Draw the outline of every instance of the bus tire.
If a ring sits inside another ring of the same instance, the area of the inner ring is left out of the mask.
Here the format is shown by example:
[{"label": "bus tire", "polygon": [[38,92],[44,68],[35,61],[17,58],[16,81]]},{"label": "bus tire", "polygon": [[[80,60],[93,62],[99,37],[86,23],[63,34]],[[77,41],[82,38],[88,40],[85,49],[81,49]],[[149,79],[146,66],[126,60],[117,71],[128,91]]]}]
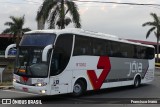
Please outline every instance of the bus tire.
[{"label": "bus tire", "polygon": [[80,96],[84,93],[86,89],[85,86],[85,82],[81,80],[77,80],[74,85],[73,88],[73,96]]},{"label": "bus tire", "polygon": [[141,79],[140,76],[136,76],[136,77],[134,81],[134,88],[135,88],[139,87],[141,83]]}]

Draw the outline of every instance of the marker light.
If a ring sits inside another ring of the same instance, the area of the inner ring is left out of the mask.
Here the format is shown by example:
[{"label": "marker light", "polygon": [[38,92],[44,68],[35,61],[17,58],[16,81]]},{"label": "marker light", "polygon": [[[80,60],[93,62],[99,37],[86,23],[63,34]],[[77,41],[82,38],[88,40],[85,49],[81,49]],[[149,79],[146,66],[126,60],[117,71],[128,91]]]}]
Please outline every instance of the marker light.
[{"label": "marker light", "polygon": [[23,69],[19,69],[19,72],[25,72],[27,71]]}]

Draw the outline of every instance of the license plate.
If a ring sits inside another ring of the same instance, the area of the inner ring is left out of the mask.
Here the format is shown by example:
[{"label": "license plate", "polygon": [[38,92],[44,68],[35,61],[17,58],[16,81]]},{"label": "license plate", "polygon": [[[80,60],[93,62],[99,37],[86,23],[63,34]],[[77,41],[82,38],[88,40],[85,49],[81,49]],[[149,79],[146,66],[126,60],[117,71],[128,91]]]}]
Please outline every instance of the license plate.
[{"label": "license plate", "polygon": [[23,91],[28,92],[28,88],[23,87],[23,89],[22,87]]}]

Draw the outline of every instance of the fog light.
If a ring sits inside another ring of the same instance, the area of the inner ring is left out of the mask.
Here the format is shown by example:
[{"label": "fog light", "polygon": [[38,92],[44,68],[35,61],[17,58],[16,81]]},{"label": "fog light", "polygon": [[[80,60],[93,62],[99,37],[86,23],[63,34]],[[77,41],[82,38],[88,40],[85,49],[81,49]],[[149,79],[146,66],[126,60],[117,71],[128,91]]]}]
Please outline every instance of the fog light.
[{"label": "fog light", "polygon": [[13,82],[16,82],[16,80],[17,79],[13,78]]},{"label": "fog light", "polygon": [[37,86],[42,86],[42,84],[40,83],[38,83]]},{"label": "fog light", "polygon": [[44,94],[46,93],[46,90],[41,90],[41,93]]}]

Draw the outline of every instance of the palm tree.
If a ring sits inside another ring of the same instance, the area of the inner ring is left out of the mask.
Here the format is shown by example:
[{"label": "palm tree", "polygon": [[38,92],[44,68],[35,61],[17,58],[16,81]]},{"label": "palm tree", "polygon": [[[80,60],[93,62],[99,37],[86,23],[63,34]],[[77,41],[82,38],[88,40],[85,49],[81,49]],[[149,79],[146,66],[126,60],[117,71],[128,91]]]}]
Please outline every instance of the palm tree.
[{"label": "palm tree", "polygon": [[150,15],[152,16],[154,20],[151,22],[147,22],[142,25],[143,27],[146,26],[151,26],[151,27],[148,31],[146,35],[146,38],[148,38],[151,33],[154,32],[155,35],[157,39],[157,63],[159,58],[159,57],[158,53],[159,55],[159,47],[160,33],[160,17],[156,15],[158,14],[154,13],[151,13]]},{"label": "palm tree", "polygon": [[[68,25],[72,22],[70,18],[68,17],[67,16],[64,20],[64,25],[67,26]],[[61,28],[61,24],[62,20],[60,19],[58,19],[56,25],[57,25],[60,30]]]},{"label": "palm tree", "polygon": [[[65,27],[66,26],[72,22],[73,22],[73,23],[76,28],[80,28],[81,27],[80,20],[80,16],[78,11],[78,7],[77,6],[74,2],[66,0],[44,0],[44,1],[37,14],[36,21],[37,19],[38,24],[41,24],[38,29],[44,29],[44,25],[47,20],[49,24],[49,29],[55,28],[55,27],[57,24],[59,29],[64,29]],[[71,18],[65,16],[69,14],[68,13],[70,14]]]},{"label": "palm tree", "polygon": [[9,26],[9,28],[7,28],[1,33],[4,34],[12,34],[15,41],[16,38],[16,42],[17,46],[18,46],[20,39],[22,35],[22,33],[27,32],[25,31],[29,31],[32,29],[28,28],[23,28],[24,23],[25,21],[24,16],[20,17],[9,16],[11,17],[9,18],[13,21],[9,22],[7,22],[3,25]]}]

